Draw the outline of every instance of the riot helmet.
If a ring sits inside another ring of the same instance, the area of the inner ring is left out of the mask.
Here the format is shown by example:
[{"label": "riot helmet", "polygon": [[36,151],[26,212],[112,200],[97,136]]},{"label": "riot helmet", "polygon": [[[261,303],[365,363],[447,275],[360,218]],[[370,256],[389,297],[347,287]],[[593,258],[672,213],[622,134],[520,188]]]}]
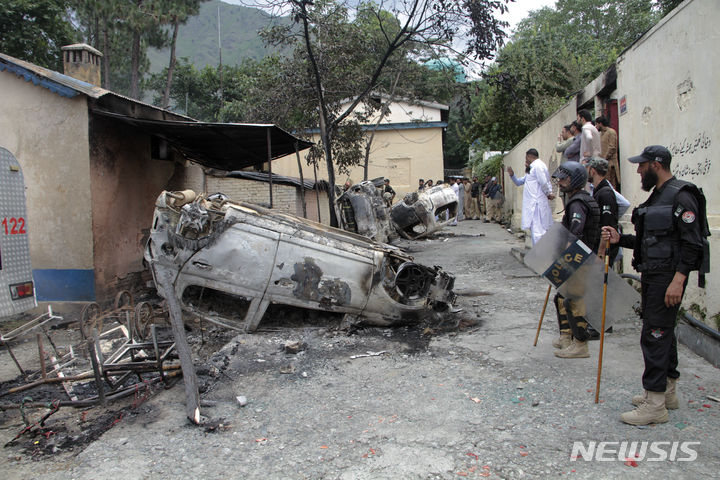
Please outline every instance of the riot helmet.
[{"label": "riot helmet", "polygon": [[552,175],[553,178],[557,178],[559,180],[569,177],[570,179],[570,184],[566,191],[570,192],[584,188],[587,182],[587,171],[585,166],[578,162],[574,161],[567,161],[559,166]]}]

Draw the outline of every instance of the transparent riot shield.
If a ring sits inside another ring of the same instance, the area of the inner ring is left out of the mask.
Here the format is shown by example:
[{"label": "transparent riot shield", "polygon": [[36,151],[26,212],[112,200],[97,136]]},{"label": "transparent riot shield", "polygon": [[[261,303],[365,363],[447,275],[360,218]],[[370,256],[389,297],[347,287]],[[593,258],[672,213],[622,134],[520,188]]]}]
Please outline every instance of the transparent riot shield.
[{"label": "transparent riot shield", "polygon": [[[584,307],[586,320],[598,331],[602,329],[603,292],[604,288],[604,262],[564,227],[559,223],[555,223],[525,257],[525,262],[528,267],[548,280],[563,297],[573,300],[580,309]],[[606,329],[616,321],[628,314],[632,308],[639,300],[639,293],[611,269],[608,273],[608,282],[605,324]]]}]

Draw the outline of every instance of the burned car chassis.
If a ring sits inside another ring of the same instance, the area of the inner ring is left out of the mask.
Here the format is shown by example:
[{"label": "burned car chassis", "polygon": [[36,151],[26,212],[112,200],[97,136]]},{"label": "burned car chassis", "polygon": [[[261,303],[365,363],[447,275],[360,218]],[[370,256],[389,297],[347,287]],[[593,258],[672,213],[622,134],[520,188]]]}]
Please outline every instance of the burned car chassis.
[{"label": "burned car chassis", "polygon": [[438,231],[456,220],[458,207],[457,196],[450,187],[437,186],[420,193],[414,192],[406,194],[402,201],[388,207],[382,197],[380,188],[384,184],[381,178],[370,181],[366,181],[353,185],[337,198],[337,216],[343,229],[381,242],[393,242],[398,235],[411,240],[420,239]]},{"label": "burned car chassis", "polygon": [[455,221],[457,216],[457,197],[451,188],[441,186],[437,186],[421,193],[413,192],[406,195],[401,202],[396,203],[391,210],[391,219],[400,235],[408,239],[418,239],[434,233],[450,223]]},{"label": "burned car chassis", "polygon": [[[395,247],[374,242],[364,237],[249,204],[231,202],[223,195],[197,196],[192,191],[164,192],[158,197],[150,236],[144,259],[150,264],[160,295],[166,298],[171,295],[178,300],[182,308],[215,323],[232,328],[255,331],[270,303],[340,313],[349,320],[384,326],[416,320],[431,310],[444,310],[454,303],[454,278],[436,267],[428,267],[414,263],[410,257]],[[220,292],[228,299],[236,299],[242,308],[227,316],[202,308],[201,302],[192,303],[186,292],[199,289]]]}]

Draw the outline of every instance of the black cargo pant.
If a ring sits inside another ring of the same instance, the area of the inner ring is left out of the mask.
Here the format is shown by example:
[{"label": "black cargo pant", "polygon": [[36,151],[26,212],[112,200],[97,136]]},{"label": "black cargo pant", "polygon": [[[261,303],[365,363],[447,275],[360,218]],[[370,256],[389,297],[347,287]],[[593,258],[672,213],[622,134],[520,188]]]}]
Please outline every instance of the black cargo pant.
[{"label": "black cargo pant", "polygon": [[640,342],[644,360],[645,367],[642,378],[644,389],[653,392],[665,392],[668,378],[679,378],[678,365],[677,340],[675,330],[680,304],[672,307],[666,307],[664,302],[666,290],[672,280],[674,273],[643,275],[641,301],[643,323]]}]

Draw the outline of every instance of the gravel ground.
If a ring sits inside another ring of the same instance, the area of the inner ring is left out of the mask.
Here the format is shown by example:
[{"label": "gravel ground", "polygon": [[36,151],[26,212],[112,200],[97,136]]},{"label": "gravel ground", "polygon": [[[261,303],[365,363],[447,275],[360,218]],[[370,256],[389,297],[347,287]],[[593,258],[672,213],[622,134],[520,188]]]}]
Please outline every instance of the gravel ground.
[{"label": "gravel ground", "polygon": [[[606,337],[600,403],[593,403],[599,342],[591,342],[589,359],[557,359],[550,344],[557,331],[554,310],[550,304],[537,348],[531,345],[548,285],[510,256],[510,249],[524,244],[498,225],[466,220],[430,240],[403,243],[421,264],[440,265],[455,275],[461,313],[423,325],[391,329],[365,328],[349,333],[324,320],[289,328],[267,321],[256,334],[236,336],[203,369],[208,388],[202,397],[215,403],[201,411],[208,419],[204,427],[191,426],[184,417],[182,383],[161,392],[129,412],[97,440],[82,448],[34,458],[15,447],[7,447],[0,462],[7,478],[87,479],[122,478],[362,479],[543,478],[565,476],[576,478],[712,478],[720,468],[719,405],[706,396],[720,396],[719,370],[680,345],[680,410],[671,411],[669,423],[647,427],[631,427],[620,422],[619,414],[631,408],[629,398],[641,389],[642,358],[638,342],[640,323],[634,315],[614,326],[614,332]],[[606,461],[586,461],[571,456],[573,442],[668,442],[649,445],[645,458],[626,459],[616,443],[606,445]],[[17,432],[18,419],[5,412],[0,431],[4,443]],[[678,461],[689,457],[687,450],[672,451],[672,442],[700,442],[685,446],[698,454],[694,461]],[[295,355],[282,352],[285,341],[300,341],[305,348]],[[235,397],[244,395],[249,403],[241,408]],[[674,458],[657,461],[659,450]],[[369,352],[383,354],[351,358]]]}]

